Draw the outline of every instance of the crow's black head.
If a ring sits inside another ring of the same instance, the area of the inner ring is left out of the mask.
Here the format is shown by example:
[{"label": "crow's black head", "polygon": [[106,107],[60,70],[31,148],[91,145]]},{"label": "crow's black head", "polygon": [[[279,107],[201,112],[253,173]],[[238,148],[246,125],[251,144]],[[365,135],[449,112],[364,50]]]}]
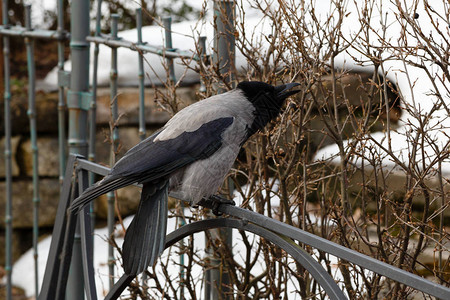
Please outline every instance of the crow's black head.
[{"label": "crow's black head", "polygon": [[288,91],[292,88],[299,85],[298,83],[291,83],[275,86],[263,82],[251,81],[246,81],[238,83],[237,88],[242,90],[247,99],[252,103],[255,108],[255,118],[249,130],[248,137],[250,136],[258,130],[263,128],[266,124],[277,116],[280,112],[282,106],[286,98],[300,91],[298,90]]}]

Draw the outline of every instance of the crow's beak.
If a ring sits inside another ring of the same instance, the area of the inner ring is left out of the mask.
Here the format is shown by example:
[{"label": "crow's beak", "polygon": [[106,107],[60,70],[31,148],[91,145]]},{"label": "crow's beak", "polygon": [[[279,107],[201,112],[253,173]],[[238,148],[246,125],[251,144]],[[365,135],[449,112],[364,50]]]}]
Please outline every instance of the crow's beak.
[{"label": "crow's beak", "polygon": [[299,92],[301,90],[297,90],[289,91],[289,90],[294,87],[300,85],[299,83],[290,83],[281,85],[275,87],[275,91],[278,98],[283,100],[286,98]]}]

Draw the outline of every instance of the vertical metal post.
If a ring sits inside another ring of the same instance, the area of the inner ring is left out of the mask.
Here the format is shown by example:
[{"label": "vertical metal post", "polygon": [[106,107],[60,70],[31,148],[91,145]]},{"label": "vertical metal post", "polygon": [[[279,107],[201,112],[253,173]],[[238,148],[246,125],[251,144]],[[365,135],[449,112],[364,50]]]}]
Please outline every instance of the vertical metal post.
[{"label": "vertical metal post", "polygon": [[[97,94],[98,66],[99,46],[96,42],[94,50],[93,72],[92,93],[92,98],[90,106],[89,115],[89,149],[88,160],[95,162],[96,158],[95,152],[96,148],[96,112],[97,104],[96,106]],[[101,30],[101,6],[102,2],[101,0],[97,0],[96,24],[95,31],[95,36],[100,36]],[[90,211],[92,226],[94,228],[95,223],[94,202],[90,202]],[[92,185],[95,180],[95,176],[91,171],[89,174],[89,184]]]},{"label": "vertical metal post", "polygon": [[[119,138],[117,125],[118,117],[117,90],[117,78],[118,74],[117,65],[117,48],[112,47],[111,50],[112,55],[111,59],[110,82],[110,91],[112,123],[112,140],[110,158],[110,165],[113,166],[115,162],[115,157],[117,150]],[[114,212],[115,202],[114,192],[110,192],[108,195],[108,209],[107,213],[108,233],[110,237],[113,234],[115,222],[115,216]],[[114,286],[114,249],[112,245],[108,245],[108,261],[110,281],[110,289]],[[117,39],[118,21],[120,15],[115,14],[111,15],[112,20],[111,27],[111,35],[112,39]]]},{"label": "vertical metal post", "polygon": [[[139,136],[141,140],[145,139],[146,135],[146,130],[145,109],[144,76],[143,53],[137,50],[138,56],[138,68],[139,90]],[[142,38],[142,8],[137,8],[136,11],[137,33],[137,45],[143,45]]]},{"label": "vertical metal post", "polygon": [[[198,41],[199,53],[200,57],[199,58],[199,62],[200,64],[204,64],[205,63],[206,49],[206,36],[200,36]],[[200,80],[200,86],[199,91],[202,92],[206,92],[206,87],[203,79],[201,75]]]},{"label": "vertical metal post", "polygon": [[[67,142],[66,137],[66,111],[67,109],[65,101],[64,88],[67,83],[63,83],[59,77],[58,82],[58,132],[59,154],[59,176],[61,188],[62,190],[62,184],[64,180],[64,176],[66,167],[66,146]],[[64,53],[65,49],[64,40],[61,38],[63,34],[64,30],[64,7],[63,0],[57,0],[57,8],[58,12],[57,17],[57,31],[59,35],[58,46],[58,68],[59,74],[64,74],[64,59],[65,61]]]},{"label": "vertical metal post", "polygon": [[[213,56],[213,62],[218,68],[224,82],[228,85],[233,86],[235,81],[233,69],[235,62],[235,38],[234,34],[235,28],[234,24],[235,12],[234,1],[230,0],[214,0],[214,20],[215,24],[214,41],[214,46],[215,52]],[[227,299],[226,292],[230,282],[228,274],[222,272],[220,267],[220,262],[211,254],[209,258],[211,262],[211,267],[204,278],[208,279],[205,290],[205,299]],[[232,229],[224,229],[211,234],[213,237],[219,234],[226,240],[231,250],[232,247]],[[222,93],[227,90],[224,85],[218,85],[218,93]],[[232,194],[231,189],[229,194]]]},{"label": "vertical metal post", "polygon": [[[146,131],[145,108],[144,74],[143,53],[137,50],[138,58],[138,74],[139,96],[139,136],[141,141],[146,138]],[[136,16],[137,38],[137,45],[143,45],[142,36],[142,26],[143,22],[142,15],[142,8],[137,8],[136,11]],[[142,275],[142,284],[144,288],[144,292],[148,288],[147,281],[147,274],[144,272]]]},{"label": "vertical metal post", "polygon": [[[172,24],[172,18],[169,16],[162,18],[165,32],[165,51],[173,51],[172,34],[171,26]],[[185,254],[181,253],[179,258],[180,270],[180,299],[184,299],[184,281],[185,277],[184,266],[185,264],[184,259],[184,255]],[[176,82],[176,78],[175,73],[173,60],[171,57],[166,59],[169,72],[169,79],[174,83]],[[177,219],[181,227],[186,224],[183,217],[184,213],[184,204],[182,201],[180,204],[180,212],[182,216]],[[184,246],[184,240],[180,240],[179,246],[181,250]]]},{"label": "vertical metal post", "polygon": [[[235,9],[233,0],[214,0],[214,19],[215,23],[214,44],[215,53],[213,55],[213,63],[218,66],[220,74],[221,74],[224,82],[231,85],[235,82],[235,78],[233,68],[235,65],[235,38],[234,34],[235,28]],[[219,86],[218,92],[221,93],[228,91],[223,86]]]},{"label": "vertical metal post", "polygon": [[[163,24],[165,31],[165,51],[171,51],[173,50],[172,37],[172,31],[171,29],[172,19],[169,15],[169,17],[165,17],[161,20],[163,20]],[[167,65],[169,69],[169,74],[170,80],[175,83],[176,81],[173,60],[172,58],[167,58],[166,61],[167,61]]]},{"label": "vertical metal post", "polygon": [[[28,88],[28,115],[30,123],[30,135],[32,155],[33,169],[32,177],[33,185],[33,243],[34,259],[35,267],[34,265],[35,279],[35,294],[38,295],[38,247],[39,225],[39,205],[40,201],[39,194],[38,153],[36,120],[35,97],[35,73],[34,50],[34,41],[26,36],[25,41],[27,56],[28,78],[29,87]],[[25,5],[25,26],[27,30],[32,30],[31,19],[31,5]]]},{"label": "vertical metal post", "polygon": [[72,61],[72,68],[70,81],[69,106],[69,134],[68,138],[69,146],[69,152],[86,156],[88,152],[87,133],[87,121],[89,105],[89,99],[85,96],[89,88],[89,42],[85,39],[89,34],[89,1],[85,0],[81,0],[72,2],[71,9],[71,40],[70,44]]},{"label": "vertical metal post", "polygon": [[[11,97],[10,82],[10,67],[9,60],[10,48],[9,37],[3,34],[4,75],[4,99],[5,147],[4,153],[5,157],[5,174],[6,188],[5,186],[6,193],[5,198],[6,202],[5,213],[5,237],[6,241],[5,246],[5,260],[6,282],[6,300],[12,300],[12,240],[12,173],[11,140],[11,131],[10,108]],[[2,22],[5,27],[9,27],[8,20],[8,1],[3,0],[2,3]]]},{"label": "vertical metal post", "polygon": [[[89,112],[89,125],[90,123],[89,132],[89,152],[88,159],[91,161],[95,161],[95,148],[96,126],[96,109],[97,91],[98,69],[99,44],[96,42],[94,50],[93,70],[92,93],[92,99]],[[100,36],[101,30],[101,8],[102,0],[97,0],[97,12],[96,19],[95,36]],[[93,182],[93,177],[91,172],[89,176],[90,184],[94,183]]]},{"label": "vertical metal post", "polygon": [[[89,42],[85,39],[89,34],[89,24],[90,18],[89,14],[90,4],[89,0],[78,0],[71,3],[71,39],[70,43],[72,62],[72,68],[70,82],[70,89],[68,97],[69,121],[69,130],[68,134],[69,152],[87,156],[88,152],[87,134],[88,130],[87,126],[88,122],[89,97],[86,97],[89,86]],[[73,252],[66,297],[69,300],[75,300],[84,299],[84,290],[80,233],[80,226],[77,224],[73,247]]]}]

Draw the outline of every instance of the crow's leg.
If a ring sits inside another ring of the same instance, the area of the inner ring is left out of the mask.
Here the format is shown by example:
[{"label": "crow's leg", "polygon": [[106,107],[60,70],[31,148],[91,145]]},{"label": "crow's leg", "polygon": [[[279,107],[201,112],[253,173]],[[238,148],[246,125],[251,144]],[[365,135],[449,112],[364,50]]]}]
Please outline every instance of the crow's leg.
[{"label": "crow's leg", "polygon": [[217,195],[213,195],[207,198],[202,198],[197,204],[210,209],[211,209],[213,213],[217,216],[223,215],[218,210],[220,206],[220,205],[224,204],[231,205],[235,205],[235,202],[233,201]]}]

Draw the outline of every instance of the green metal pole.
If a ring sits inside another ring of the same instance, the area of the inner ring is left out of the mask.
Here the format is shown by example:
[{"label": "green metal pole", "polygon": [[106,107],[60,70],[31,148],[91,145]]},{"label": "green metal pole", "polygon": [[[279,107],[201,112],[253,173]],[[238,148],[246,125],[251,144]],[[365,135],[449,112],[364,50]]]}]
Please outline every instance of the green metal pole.
[{"label": "green metal pole", "polygon": [[[96,43],[94,50],[93,73],[92,92],[92,100],[90,105],[89,116],[89,152],[88,159],[94,163],[96,159],[95,150],[96,152],[96,120],[97,98],[97,91],[98,69],[99,43]],[[97,3],[96,24],[95,31],[95,36],[99,37],[101,33],[101,7],[102,1],[98,0]],[[92,227],[93,229],[95,226],[95,221],[94,202],[90,202],[90,211]],[[92,185],[95,180],[95,174],[89,171],[89,184]]]},{"label": "green metal pole", "polygon": [[[90,2],[87,0],[80,0],[71,2],[71,40],[70,44],[72,63],[72,68],[70,82],[70,89],[68,97],[69,123],[68,139],[69,147],[69,152],[87,156],[88,150],[87,136],[88,132],[87,122],[90,103],[88,95],[89,83],[89,42],[85,39],[89,34],[89,24],[90,18],[89,14]],[[81,248],[80,229],[78,224],[76,229],[73,247],[73,251],[66,296],[67,300],[77,300],[84,299],[84,289]]]},{"label": "green metal pole", "polygon": [[[235,38],[234,34],[235,28],[234,22],[235,14],[235,10],[234,1],[230,0],[214,0],[214,18],[215,22],[214,45],[215,52],[213,55],[213,63],[218,66],[219,70],[224,82],[228,84],[233,85],[235,81],[233,69],[231,68],[235,66]],[[218,87],[218,92],[221,93],[228,91],[223,85]]]},{"label": "green metal pole", "polygon": [[[118,74],[117,67],[117,48],[113,47],[111,50],[112,55],[111,59],[110,82],[110,90],[112,125],[112,140],[110,158],[110,165],[113,166],[115,162],[115,156],[117,151],[119,139],[117,126],[118,116],[117,91],[117,78]],[[113,235],[115,222],[115,199],[114,192],[110,192],[108,195],[108,201],[107,218],[108,232],[109,236]],[[111,243],[108,247],[108,261],[110,281],[110,289],[114,286],[114,249]],[[119,15],[115,14],[111,15],[112,20],[111,27],[111,35],[112,39],[117,39],[118,23]]]},{"label": "green metal pole", "polygon": [[[138,133],[141,141],[146,138],[146,131],[145,108],[144,71],[143,57],[143,53],[141,51],[137,51],[138,55],[138,73],[139,95],[139,131]],[[143,45],[142,36],[142,22],[143,24],[142,15],[142,8],[137,8],[136,11],[136,16],[137,38],[137,45]],[[142,275],[142,284],[144,288],[144,293],[146,293],[148,288],[147,279],[147,274],[144,272]]]},{"label": "green metal pole", "polygon": [[[10,49],[10,42],[9,37],[4,35],[3,40],[4,70],[4,98],[5,146],[4,154],[5,156],[5,179],[6,183],[5,192],[5,199],[6,203],[5,212],[5,237],[6,241],[5,246],[5,260],[6,282],[6,300],[12,300],[12,219],[12,168],[11,145],[11,131],[10,108],[11,97],[10,82],[10,65],[9,61]],[[2,1],[2,19],[4,27],[9,27],[8,20],[8,1]]]},{"label": "green metal pole", "polygon": [[[89,161],[95,161],[95,149],[96,127],[96,107],[97,94],[98,66],[99,44],[96,42],[94,50],[93,75],[92,90],[92,99],[90,107],[89,115],[90,123],[89,132]],[[102,0],[97,0],[97,8],[96,23],[95,36],[100,36],[101,32],[101,8]],[[90,173],[90,184],[94,182],[93,173]]]},{"label": "green metal pole", "polygon": [[68,87],[68,82],[67,78],[61,78],[65,74],[69,74],[64,72],[64,53],[65,49],[64,40],[61,38],[64,32],[64,7],[63,0],[58,0],[57,5],[58,14],[57,17],[57,31],[59,35],[58,46],[58,70],[59,74],[58,83],[58,132],[59,154],[59,176],[61,189],[63,183],[66,166],[67,145],[66,132],[66,113],[67,109],[65,101],[64,87]]},{"label": "green metal pole", "polygon": [[[165,45],[166,51],[173,51],[172,34],[171,26],[172,24],[172,17],[163,17],[163,24],[165,32]],[[179,259],[180,268],[179,272],[180,280],[180,299],[185,299],[184,293],[184,289],[185,283],[184,285],[185,275],[185,257],[183,253],[181,253]],[[176,82],[176,78],[175,73],[173,59],[171,58],[166,58],[167,64],[169,71],[169,77],[173,84]],[[184,211],[184,204],[182,201],[180,204],[180,212],[182,216],[178,218],[179,226],[185,226]],[[183,249],[185,246],[184,240],[180,240],[179,245],[180,249]]]},{"label": "green metal pole", "polygon": [[88,111],[90,104],[89,97],[86,97],[89,87],[89,42],[86,41],[86,38],[89,34],[89,1],[85,0],[73,1],[71,7],[71,40],[70,44],[72,61],[72,68],[70,82],[70,90],[68,102],[69,116],[69,130],[68,134],[69,152],[87,156],[88,151],[87,134],[87,123]]},{"label": "green metal pole", "polygon": [[[172,23],[172,19],[169,15],[169,17],[165,17],[161,20],[163,20],[163,24],[165,31],[165,48],[166,48],[165,52],[168,51],[173,51],[172,36],[172,32],[171,27]],[[169,75],[170,79],[174,84],[176,81],[173,60],[172,58],[167,58],[166,61],[167,61],[167,65],[169,69]]]},{"label": "green metal pole", "polygon": [[[200,64],[204,64],[205,63],[206,51],[206,36],[200,36],[199,39],[198,43],[199,51],[199,62]],[[200,80],[200,86],[199,91],[202,92],[206,92],[206,88],[205,83],[201,75]]]},{"label": "green metal pole", "polygon": [[[28,113],[30,124],[30,135],[32,155],[33,169],[32,176],[33,180],[33,246],[35,268],[34,266],[35,276],[35,294],[39,295],[38,274],[38,248],[39,226],[39,205],[40,201],[39,194],[39,176],[38,172],[39,170],[37,138],[36,118],[35,99],[35,73],[34,50],[34,41],[28,37],[26,37],[25,42],[27,54],[28,80],[29,85],[28,92]],[[31,19],[31,5],[25,5],[25,25],[27,30],[32,30]]]},{"label": "green metal pole", "polygon": [[[143,53],[137,50],[138,54],[138,67],[139,89],[139,136],[141,140],[146,139],[146,128],[145,111],[144,76]],[[137,33],[138,35],[137,39],[138,45],[143,45],[142,38],[142,8],[136,9]]]}]

